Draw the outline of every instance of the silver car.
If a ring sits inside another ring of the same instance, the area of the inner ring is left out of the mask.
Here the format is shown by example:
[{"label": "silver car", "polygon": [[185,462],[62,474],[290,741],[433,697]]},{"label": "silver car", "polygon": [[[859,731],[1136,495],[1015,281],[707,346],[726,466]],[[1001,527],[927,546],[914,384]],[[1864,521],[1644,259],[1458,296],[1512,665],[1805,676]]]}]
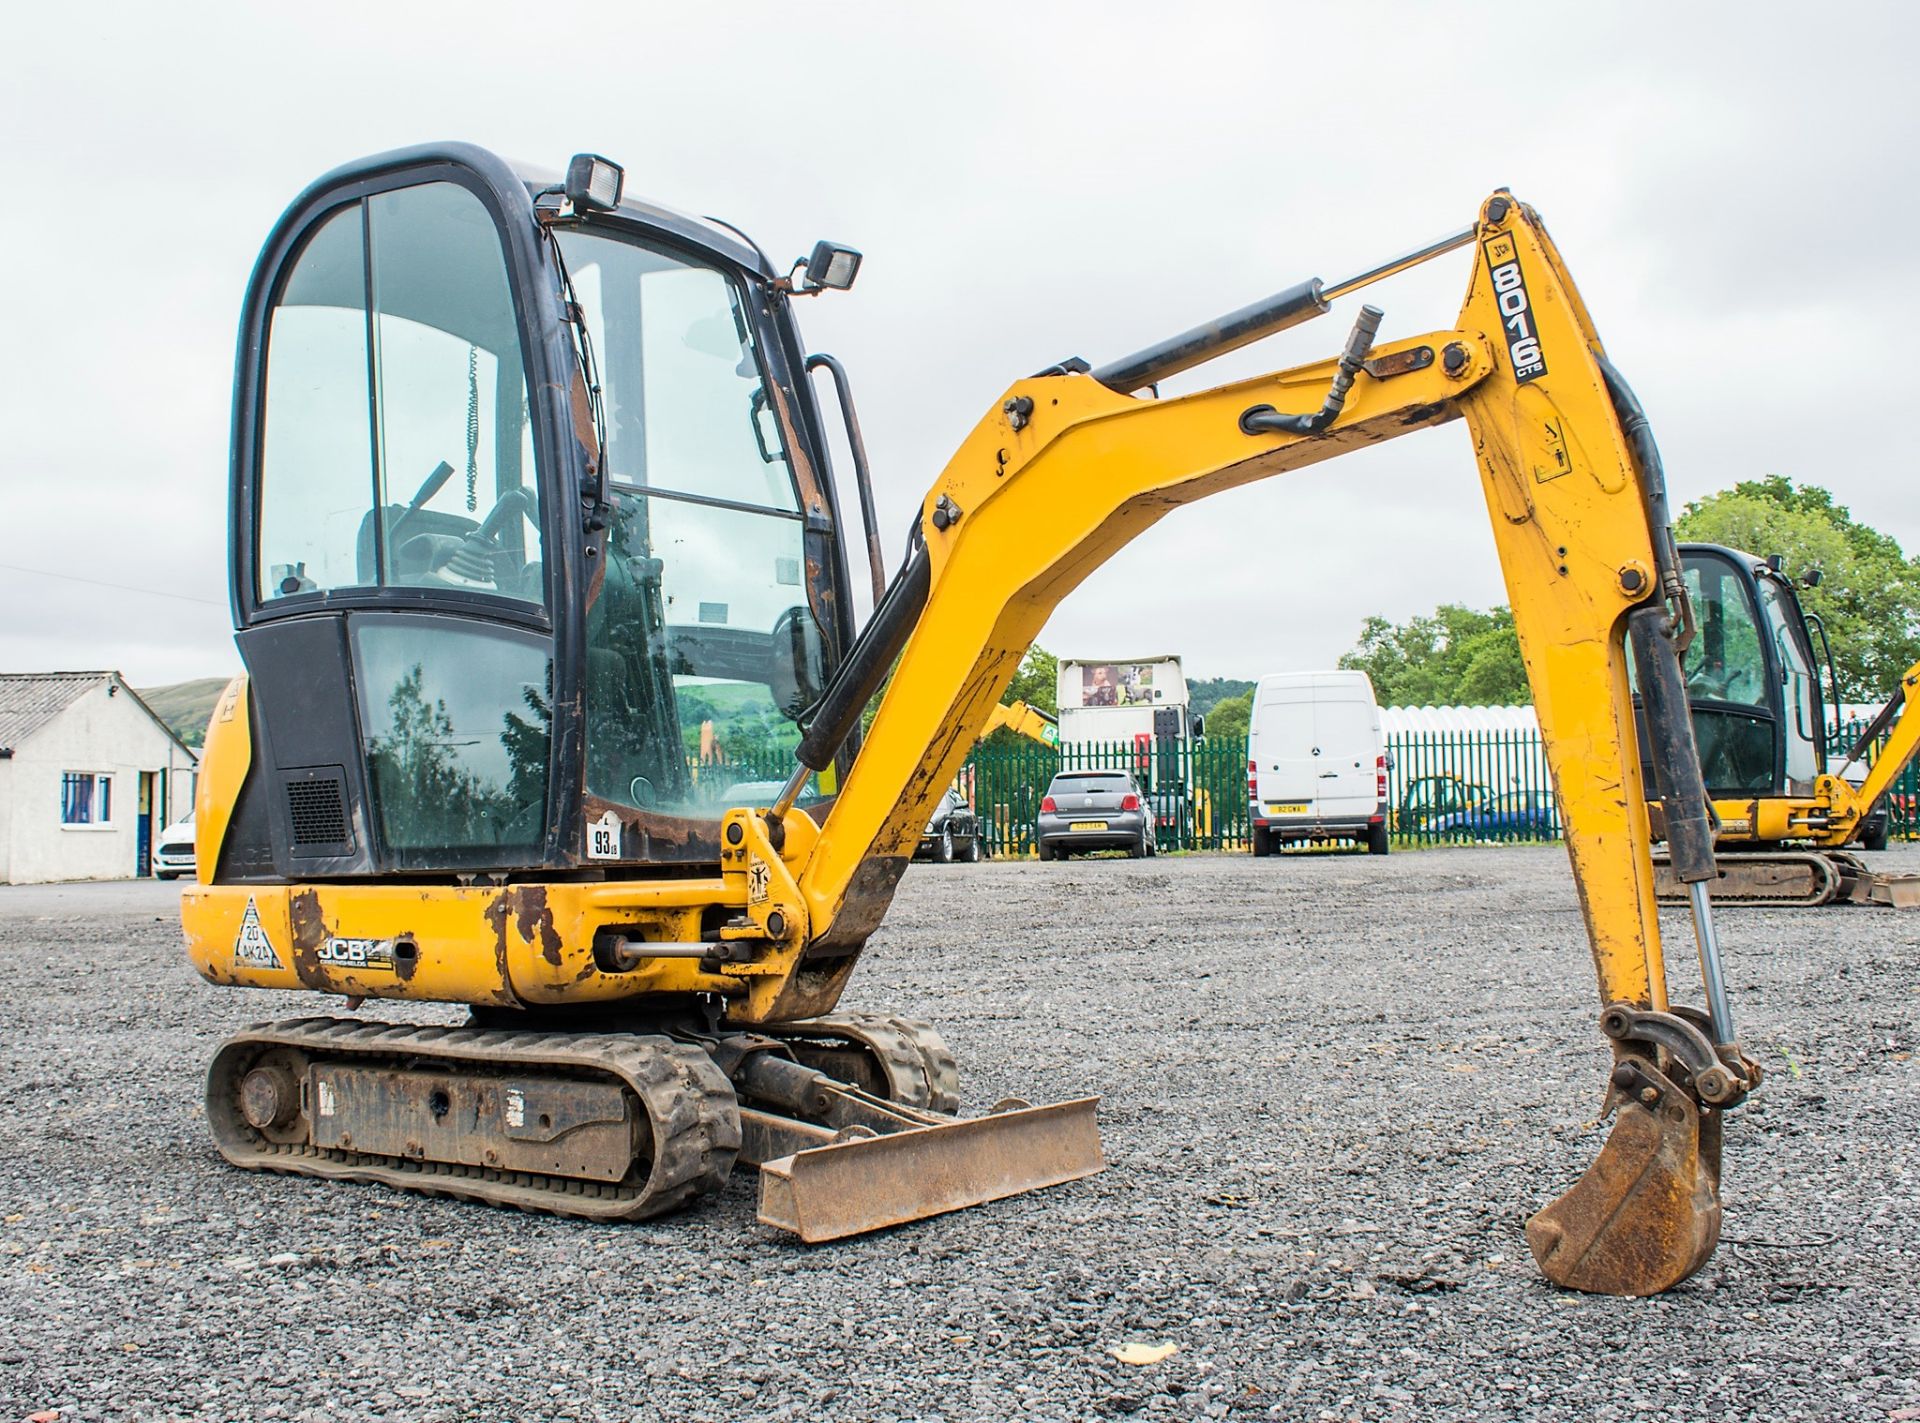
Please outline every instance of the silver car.
[{"label": "silver car", "polygon": [[1040,860],[1065,858],[1076,852],[1109,849],[1125,850],[1132,859],[1155,854],[1152,808],[1129,773],[1122,771],[1069,771],[1055,775],[1041,803],[1035,831]]}]

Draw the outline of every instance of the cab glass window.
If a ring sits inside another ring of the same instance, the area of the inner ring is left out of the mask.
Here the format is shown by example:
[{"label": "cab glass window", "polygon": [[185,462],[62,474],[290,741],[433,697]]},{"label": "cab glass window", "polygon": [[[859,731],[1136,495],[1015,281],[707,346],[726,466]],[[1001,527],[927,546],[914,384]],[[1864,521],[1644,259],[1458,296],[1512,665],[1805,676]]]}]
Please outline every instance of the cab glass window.
[{"label": "cab glass window", "polygon": [[330,217],[309,242],[283,288],[271,318],[261,456],[259,596],[265,600],[330,589],[404,586],[496,595],[537,605],[545,600],[540,521],[522,353],[504,259],[493,220],[475,195],[452,183],[429,183],[377,194]]},{"label": "cab glass window", "polygon": [[561,245],[599,362],[615,505],[602,583],[587,616],[587,779],[590,795],[640,810],[696,819],[716,816],[743,781],[784,773],[799,736],[798,718],[817,699],[825,681],[823,636],[811,606],[803,519],[794,481],[739,284],[720,270],[638,244],[577,230],[562,232]]},{"label": "cab glass window", "polygon": [[439,850],[517,850],[530,859],[538,850],[544,831],[551,714],[551,657],[544,638],[431,614],[359,614],[351,618],[356,687],[378,826],[386,848],[403,864],[409,851],[423,852],[429,863]]},{"label": "cab glass window", "polygon": [[1758,614],[1745,579],[1733,565],[1717,555],[1688,559],[1684,571],[1696,618],[1697,630],[1681,661],[1704,782],[1711,792],[1757,792],[1770,788],[1775,775],[1777,723],[1768,685]]},{"label": "cab glass window", "polygon": [[1761,600],[1781,670],[1784,700],[1785,770],[1789,793],[1811,794],[1813,779],[1820,772],[1822,759],[1818,745],[1822,714],[1818,685],[1811,658],[1795,634],[1801,620],[1788,594],[1770,577],[1759,578]]},{"label": "cab glass window", "polygon": [[260,474],[258,593],[263,600],[295,593],[349,587],[373,581],[356,560],[356,540],[371,506],[372,436],[368,370],[364,236],[361,210],[357,204],[329,217],[308,241],[285,284],[270,320],[264,388]]}]

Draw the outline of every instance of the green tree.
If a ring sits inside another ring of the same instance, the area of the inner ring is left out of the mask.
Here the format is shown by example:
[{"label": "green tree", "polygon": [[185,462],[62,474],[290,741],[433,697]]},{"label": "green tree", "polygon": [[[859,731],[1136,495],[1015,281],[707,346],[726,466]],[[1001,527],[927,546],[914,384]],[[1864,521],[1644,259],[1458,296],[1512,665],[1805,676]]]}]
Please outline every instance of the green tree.
[{"label": "green tree", "polygon": [[1801,605],[1824,620],[1843,699],[1851,701],[1882,701],[1898,684],[1899,677],[1920,657],[1920,560],[1908,559],[1895,539],[1861,523],[1825,489],[1812,485],[1797,486],[1786,476],[1769,475],[1688,504],[1674,527],[1682,540],[1716,543],[1760,556],[1782,554],[1787,574],[1798,579],[1815,569],[1821,572],[1819,587],[1800,590]]},{"label": "green tree", "polygon": [[1194,715],[1208,716],[1214,707],[1225,701],[1251,692],[1255,685],[1251,680],[1216,677],[1205,679],[1188,679],[1189,707]]},{"label": "green tree", "polygon": [[1244,738],[1248,733],[1251,708],[1252,690],[1215,702],[1204,715],[1206,735],[1210,738]]},{"label": "green tree", "polygon": [[1001,700],[1007,706],[1019,701],[1052,715],[1058,715],[1057,685],[1058,681],[1058,657],[1035,644],[1025,655]]},{"label": "green tree", "polygon": [[1341,668],[1366,672],[1382,705],[1522,705],[1531,697],[1510,610],[1503,606],[1484,612],[1446,603],[1428,615],[1417,615],[1399,626],[1377,615],[1367,617],[1358,645],[1338,660]]}]

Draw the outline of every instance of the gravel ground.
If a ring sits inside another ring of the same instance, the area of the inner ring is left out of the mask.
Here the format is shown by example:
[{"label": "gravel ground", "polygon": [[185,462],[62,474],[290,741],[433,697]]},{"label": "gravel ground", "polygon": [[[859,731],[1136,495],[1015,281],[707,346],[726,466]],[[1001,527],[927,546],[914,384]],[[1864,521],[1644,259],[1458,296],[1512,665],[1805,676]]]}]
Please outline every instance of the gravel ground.
[{"label": "gravel ground", "polygon": [[[801,1248],[756,1225],[746,1172],[716,1201],[643,1226],[602,1226],[227,1169],[206,1137],[199,1074],[217,1039],[249,1019],[338,1008],[338,1001],[209,988],[187,969],[164,885],[0,890],[0,1423],[23,1418],[559,1419],[1620,1418],[1920,1419],[1920,1169],[1916,1169],[1920,913],[1859,909],[1728,912],[1722,922],[1743,1041],[1772,1077],[1727,1136],[1727,1244],[1696,1278],[1660,1300],[1624,1301],[1559,1293],[1535,1274],[1521,1232],[1524,1217],[1575,1179],[1604,1139],[1593,1117],[1605,1069],[1584,939],[1563,853],[1550,849],[1436,851],[1377,859],[1320,854],[915,868],[861,968],[847,1006],[900,1009],[938,1021],[959,1054],[968,1104],[1097,1093],[1111,1170],[1088,1181],[853,1242]],[[1129,1368],[1106,1353],[1124,1340],[1178,1345],[1162,1364]],[[1896,850],[1881,865],[1920,870],[1920,851]],[[1691,957],[1684,920],[1672,920],[1680,963]]]}]

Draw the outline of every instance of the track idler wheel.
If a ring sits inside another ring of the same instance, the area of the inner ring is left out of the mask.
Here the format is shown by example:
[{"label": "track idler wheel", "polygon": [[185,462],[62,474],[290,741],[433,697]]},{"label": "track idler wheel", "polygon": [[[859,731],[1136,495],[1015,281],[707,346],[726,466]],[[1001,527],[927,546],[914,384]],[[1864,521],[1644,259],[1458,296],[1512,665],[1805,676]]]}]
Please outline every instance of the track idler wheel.
[{"label": "track idler wheel", "polygon": [[1585,1292],[1632,1296],[1654,1295],[1686,1280],[1710,1258],[1718,1242],[1722,1215],[1719,1197],[1722,1126],[1720,1109],[1703,1106],[1646,1058],[1627,1056],[1617,1061],[1612,1082],[1617,1119],[1600,1154],[1576,1185],[1531,1218],[1526,1227],[1527,1241],[1543,1274],[1560,1286]]}]

